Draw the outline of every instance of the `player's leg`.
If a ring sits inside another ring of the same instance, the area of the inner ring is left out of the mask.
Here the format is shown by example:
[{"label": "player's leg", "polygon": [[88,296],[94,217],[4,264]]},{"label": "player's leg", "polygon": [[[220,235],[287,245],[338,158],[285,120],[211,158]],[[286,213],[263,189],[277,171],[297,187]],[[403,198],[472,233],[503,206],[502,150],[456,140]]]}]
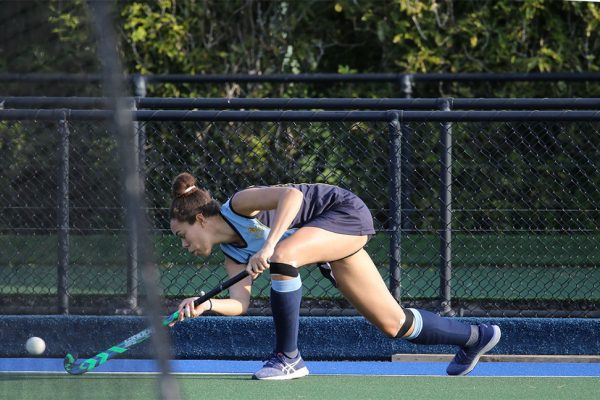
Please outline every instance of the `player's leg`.
[{"label": "player's leg", "polygon": [[303,265],[310,264],[323,260],[335,259],[348,255],[350,251],[355,251],[364,245],[367,239],[349,235],[337,235],[322,229],[311,227],[306,227],[300,229],[291,236],[279,243],[270,261],[271,287],[270,298],[276,337],[274,353],[264,366],[253,375],[254,379],[269,380],[291,379],[307,375],[308,371],[304,364],[298,349],[299,313],[302,295],[302,284],[297,268]]},{"label": "player's leg", "polygon": [[469,325],[454,319],[441,317],[428,311],[419,309],[404,309],[393,299],[375,266],[366,251],[362,250],[351,256],[331,263],[332,269],[340,290],[362,315],[386,334],[391,337],[401,337],[417,344],[448,344],[461,346],[461,349],[449,366],[447,372],[452,375],[464,375],[472,370],[481,355],[490,350],[497,344],[500,338],[500,331],[498,327],[483,324],[477,325]]},{"label": "player's leg", "polygon": [[339,234],[315,227],[303,227],[289,237],[279,243],[270,259],[270,270],[272,283],[271,292],[271,304],[276,332],[276,352],[280,352],[291,358],[296,357],[298,352],[297,345],[300,306],[302,294],[302,285],[298,271],[298,267],[322,261],[327,261],[344,257],[362,248],[367,241],[367,237]]},{"label": "player's leg", "polygon": [[363,249],[348,257],[330,263],[339,290],[356,309],[362,315],[385,334],[391,337],[396,336],[405,320],[405,315],[402,308],[391,295],[385,283],[373,262],[365,250]]},{"label": "player's leg", "polygon": [[297,378],[305,376],[309,373],[299,352],[297,343],[299,324],[299,313],[302,296],[302,283],[297,268],[287,264],[270,261],[271,285],[270,300],[275,331],[276,342],[274,352],[261,369],[253,375],[253,379],[266,380],[284,380]]},{"label": "player's leg", "polygon": [[271,258],[271,261],[280,262],[289,262],[299,267],[323,261],[332,261],[344,258],[360,250],[367,243],[368,237],[364,236],[347,235],[332,232],[316,227],[309,226],[298,229],[295,233],[279,243],[276,247],[275,252]]},{"label": "player's leg", "polygon": [[[391,295],[382,278],[366,251],[362,250],[351,256],[331,263],[333,272],[338,283],[338,288],[357,310],[389,337],[396,337],[406,321],[412,325],[403,332],[403,337],[421,344],[450,344],[465,345],[469,340],[473,331],[469,325],[441,317],[423,310],[403,309]],[[412,313],[411,318],[406,318],[408,313]]]}]

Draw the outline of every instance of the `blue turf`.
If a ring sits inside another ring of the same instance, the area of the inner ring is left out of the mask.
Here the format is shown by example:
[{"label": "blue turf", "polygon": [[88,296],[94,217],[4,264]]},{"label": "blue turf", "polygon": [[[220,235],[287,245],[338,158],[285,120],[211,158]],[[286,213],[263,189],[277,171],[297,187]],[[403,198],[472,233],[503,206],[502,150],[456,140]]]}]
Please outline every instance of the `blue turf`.
[{"label": "blue turf", "polygon": [[[445,371],[447,364],[440,362],[349,362],[327,361],[308,361],[307,365],[311,374],[326,375],[423,375],[446,376]],[[600,363],[573,363],[481,362],[469,376],[585,376],[600,377]],[[222,374],[251,374],[262,366],[262,361],[187,360],[174,360],[171,365],[174,373]],[[28,372],[65,373],[63,367],[63,360],[52,358],[0,358],[0,372]],[[94,372],[113,373],[152,373],[157,372],[156,363],[152,360],[140,360],[114,359],[95,369]]]}]

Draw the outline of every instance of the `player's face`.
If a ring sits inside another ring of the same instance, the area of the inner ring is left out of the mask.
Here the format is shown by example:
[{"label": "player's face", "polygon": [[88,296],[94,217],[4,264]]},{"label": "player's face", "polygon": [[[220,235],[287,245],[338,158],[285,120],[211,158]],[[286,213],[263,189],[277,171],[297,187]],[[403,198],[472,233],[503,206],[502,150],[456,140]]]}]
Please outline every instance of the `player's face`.
[{"label": "player's face", "polygon": [[194,224],[190,224],[187,222],[181,222],[173,218],[170,222],[171,232],[181,239],[182,247],[188,251],[188,252],[197,256],[207,256],[211,254],[213,244],[212,239],[206,228],[206,223],[202,223],[197,220]]}]

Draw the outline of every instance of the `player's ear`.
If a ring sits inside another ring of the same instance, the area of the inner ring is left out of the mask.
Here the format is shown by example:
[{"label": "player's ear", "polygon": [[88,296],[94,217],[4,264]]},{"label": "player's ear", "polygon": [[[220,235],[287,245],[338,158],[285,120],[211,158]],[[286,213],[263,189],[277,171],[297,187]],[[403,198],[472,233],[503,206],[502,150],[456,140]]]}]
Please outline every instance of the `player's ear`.
[{"label": "player's ear", "polygon": [[206,220],[205,216],[201,213],[197,213],[195,217],[197,223],[199,223],[202,227],[205,224]]}]

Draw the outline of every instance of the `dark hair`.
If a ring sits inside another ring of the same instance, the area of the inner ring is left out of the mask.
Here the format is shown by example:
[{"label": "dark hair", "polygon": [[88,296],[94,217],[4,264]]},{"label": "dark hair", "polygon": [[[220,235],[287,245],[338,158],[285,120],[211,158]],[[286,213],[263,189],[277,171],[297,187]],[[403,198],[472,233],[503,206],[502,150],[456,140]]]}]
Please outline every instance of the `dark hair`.
[{"label": "dark hair", "polygon": [[171,219],[175,219],[180,222],[186,222],[190,224],[194,224],[196,220],[196,215],[200,213],[207,217],[213,216],[218,214],[220,210],[220,205],[217,201],[213,199],[209,191],[196,186],[197,181],[195,177],[189,173],[185,172],[178,175],[175,179],[172,185],[172,201],[169,214]]}]

